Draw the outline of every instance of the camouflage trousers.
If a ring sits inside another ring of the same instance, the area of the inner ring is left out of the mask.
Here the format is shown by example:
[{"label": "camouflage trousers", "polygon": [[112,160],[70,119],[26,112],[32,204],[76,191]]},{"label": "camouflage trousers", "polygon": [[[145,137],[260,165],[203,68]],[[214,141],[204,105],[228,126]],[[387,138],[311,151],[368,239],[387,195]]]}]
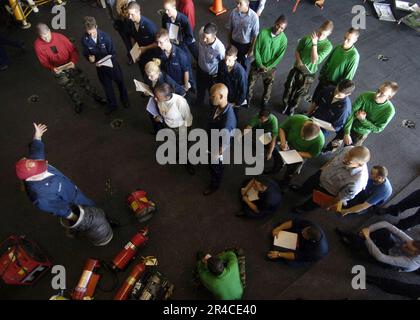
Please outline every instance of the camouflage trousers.
[{"label": "camouflage trousers", "polygon": [[256,82],[260,76],[262,77],[264,89],[263,96],[263,102],[267,104],[271,97],[272,88],[275,78],[276,67],[271,69],[266,72],[259,70],[255,62],[251,66],[248,85],[248,102],[250,102],[253,96],[254,87]]},{"label": "camouflage trousers", "polygon": [[293,114],[295,109],[298,107],[301,100],[304,96],[308,94],[310,88],[315,79],[315,75],[305,73],[298,69],[299,68],[294,67],[289,73],[285,84],[285,88],[283,96],[283,100],[284,108],[283,112],[287,112],[289,114]]},{"label": "camouflage trousers", "polygon": [[100,102],[105,101],[100,95],[95,87],[91,85],[89,80],[83,72],[79,68],[74,68],[63,71],[55,75],[57,82],[67,93],[75,105],[82,105],[82,100],[81,96],[79,92],[81,87],[84,89],[85,93],[92,97],[95,101]]}]

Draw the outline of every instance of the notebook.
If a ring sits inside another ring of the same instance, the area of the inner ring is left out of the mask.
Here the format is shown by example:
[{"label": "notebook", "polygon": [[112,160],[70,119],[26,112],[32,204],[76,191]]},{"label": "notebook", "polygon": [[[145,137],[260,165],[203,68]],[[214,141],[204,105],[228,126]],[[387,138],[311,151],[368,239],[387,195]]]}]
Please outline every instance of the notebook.
[{"label": "notebook", "polygon": [[320,127],[328,131],[336,132],[335,131],[335,130],[331,123],[324,121],[320,119],[318,119],[314,117],[312,117],[313,122],[316,124]]},{"label": "notebook", "polygon": [[131,50],[130,49],[130,54],[133,61],[136,62],[139,58],[141,54],[141,50],[138,44],[139,43],[135,43]]},{"label": "notebook", "polygon": [[96,64],[97,67],[103,67],[101,66],[110,67],[112,68],[113,66],[112,59],[112,55],[108,55],[103,58],[104,59],[99,60]]},{"label": "notebook", "polygon": [[278,235],[274,238],[273,245],[277,247],[284,248],[282,249],[296,250],[298,241],[298,234],[296,233],[285,231],[280,231]]},{"label": "notebook", "polygon": [[133,79],[135,84],[136,90],[144,93],[152,97],[154,96],[153,93],[148,85],[135,79]]},{"label": "notebook", "polygon": [[299,163],[303,162],[303,158],[300,155],[296,150],[290,150],[286,151],[279,151],[280,155],[282,158],[284,162],[284,163],[289,164]]}]

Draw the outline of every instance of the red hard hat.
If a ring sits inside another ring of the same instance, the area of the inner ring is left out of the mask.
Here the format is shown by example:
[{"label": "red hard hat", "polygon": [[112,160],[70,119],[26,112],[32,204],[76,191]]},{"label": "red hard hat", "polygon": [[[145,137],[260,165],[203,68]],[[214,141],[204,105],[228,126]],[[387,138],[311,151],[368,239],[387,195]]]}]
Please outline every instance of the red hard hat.
[{"label": "red hard hat", "polygon": [[16,173],[17,177],[21,180],[25,180],[35,175],[37,175],[46,171],[48,166],[48,164],[46,160],[37,160],[22,158],[17,162],[15,167],[16,169]]}]

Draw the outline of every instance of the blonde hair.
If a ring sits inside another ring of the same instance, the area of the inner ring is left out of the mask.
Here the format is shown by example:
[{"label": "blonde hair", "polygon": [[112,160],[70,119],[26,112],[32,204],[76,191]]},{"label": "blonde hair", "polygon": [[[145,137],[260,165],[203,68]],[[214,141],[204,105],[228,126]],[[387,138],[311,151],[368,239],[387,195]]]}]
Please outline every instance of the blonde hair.
[{"label": "blonde hair", "polygon": [[153,61],[148,62],[145,66],[145,71],[147,74],[154,73],[160,73],[161,71],[160,67],[161,63],[161,60],[156,58],[155,58],[151,60]]}]

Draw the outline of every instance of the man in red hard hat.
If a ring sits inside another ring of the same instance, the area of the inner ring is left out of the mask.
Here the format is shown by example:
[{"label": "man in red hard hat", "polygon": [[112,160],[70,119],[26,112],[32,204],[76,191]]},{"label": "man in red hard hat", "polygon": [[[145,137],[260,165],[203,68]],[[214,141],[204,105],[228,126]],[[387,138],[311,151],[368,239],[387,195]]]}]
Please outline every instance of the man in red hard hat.
[{"label": "man in red hard hat", "polygon": [[86,197],[74,183],[46,161],[45,156],[44,144],[41,139],[43,135],[47,130],[47,126],[43,124],[34,124],[35,130],[34,138],[29,147],[29,157],[20,159],[16,164],[16,174],[18,178],[24,182],[28,196],[35,206],[41,210],[63,218],[76,221],[78,217],[72,212],[71,207],[73,204],[90,207],[96,205],[93,201]]}]

